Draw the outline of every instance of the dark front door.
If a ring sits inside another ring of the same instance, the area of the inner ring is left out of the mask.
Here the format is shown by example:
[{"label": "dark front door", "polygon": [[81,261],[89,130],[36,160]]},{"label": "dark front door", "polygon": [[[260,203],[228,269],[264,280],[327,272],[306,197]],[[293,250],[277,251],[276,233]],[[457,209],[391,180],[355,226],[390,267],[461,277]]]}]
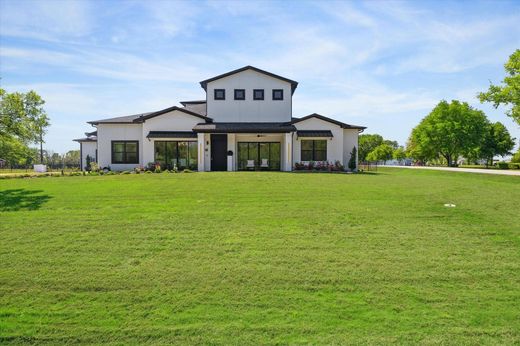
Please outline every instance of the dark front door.
[{"label": "dark front door", "polygon": [[211,134],[211,171],[227,171],[227,134]]}]

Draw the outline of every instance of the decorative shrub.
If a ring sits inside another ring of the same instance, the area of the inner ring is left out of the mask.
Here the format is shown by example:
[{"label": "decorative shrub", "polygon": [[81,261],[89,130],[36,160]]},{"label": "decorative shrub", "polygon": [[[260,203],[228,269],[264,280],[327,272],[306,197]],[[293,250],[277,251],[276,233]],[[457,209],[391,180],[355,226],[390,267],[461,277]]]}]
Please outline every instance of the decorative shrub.
[{"label": "decorative shrub", "polygon": [[119,174],[125,174],[123,175],[130,174],[132,173],[129,171],[123,171]]},{"label": "decorative shrub", "polygon": [[520,169],[520,163],[509,163],[509,169]]},{"label": "decorative shrub", "polygon": [[185,169],[184,168],[183,173],[193,173],[193,171],[189,169]]},{"label": "decorative shrub", "polygon": [[500,169],[509,169],[509,164],[505,162],[501,161],[503,162],[497,162],[497,167]]}]

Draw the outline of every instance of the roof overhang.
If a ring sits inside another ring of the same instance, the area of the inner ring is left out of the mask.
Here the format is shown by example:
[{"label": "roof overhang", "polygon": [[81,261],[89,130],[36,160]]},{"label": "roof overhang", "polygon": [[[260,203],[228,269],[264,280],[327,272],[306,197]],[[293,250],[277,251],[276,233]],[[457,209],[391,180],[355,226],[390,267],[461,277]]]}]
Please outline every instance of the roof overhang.
[{"label": "roof overhang", "polygon": [[297,137],[304,137],[309,138],[307,137],[318,138],[322,138],[320,137],[329,138],[333,138],[333,133],[329,130],[298,130],[297,133]]},{"label": "roof overhang", "polygon": [[298,86],[298,82],[278,75],[272,73],[249,65],[223,74],[199,82],[201,86],[207,92],[207,84],[213,81],[227,77],[247,70],[252,70],[259,73],[284,81],[291,84],[291,93],[292,95]]},{"label": "roof overhang", "polygon": [[196,133],[192,131],[150,131],[147,136],[147,138],[197,138],[197,133]]},{"label": "roof overhang", "polygon": [[193,129],[193,131],[203,133],[289,133],[297,130],[292,124],[284,123],[202,123],[196,125]]},{"label": "roof overhang", "polygon": [[315,113],[314,113],[307,116],[301,118],[295,119],[291,122],[291,124],[295,124],[309,119],[314,118],[334,124],[344,129],[356,129],[360,131],[358,132],[362,132],[366,127],[354,125],[347,124],[328,117]]},{"label": "roof overhang", "polygon": [[140,123],[144,122],[149,119],[169,112],[174,111],[179,111],[208,121],[212,121],[212,119],[195,112],[190,111],[184,108],[182,108],[177,106],[173,106],[168,108],[155,112],[149,114],[138,118],[133,121],[135,123]]}]

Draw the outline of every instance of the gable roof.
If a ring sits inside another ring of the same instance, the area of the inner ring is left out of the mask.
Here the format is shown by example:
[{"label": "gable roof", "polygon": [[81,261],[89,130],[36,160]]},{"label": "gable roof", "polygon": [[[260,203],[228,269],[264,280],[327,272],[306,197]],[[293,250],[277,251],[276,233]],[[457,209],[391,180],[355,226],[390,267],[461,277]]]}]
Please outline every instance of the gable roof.
[{"label": "gable roof", "polygon": [[324,116],[316,113],[314,113],[307,116],[300,118],[294,119],[291,123],[293,124],[310,119],[311,118],[316,118],[339,126],[344,129],[355,129],[362,130],[366,129],[366,127],[354,125],[347,124],[330,118]]},{"label": "gable roof", "polygon": [[139,123],[146,121],[148,119],[176,110],[196,117],[211,121],[212,119],[193,111],[186,108],[182,108],[177,106],[173,106],[159,111],[150,113],[135,120],[133,121]]},{"label": "gable roof", "polygon": [[197,105],[197,107],[181,107],[175,106],[164,109],[159,111],[142,113],[131,115],[111,118],[92,121],[86,122],[92,125],[105,124],[128,124],[141,123],[148,119],[171,111],[176,110],[207,120],[211,121],[212,119],[205,116],[206,111],[205,108],[205,104],[203,105]]},{"label": "gable roof", "polygon": [[248,70],[252,70],[265,75],[287,82],[291,84],[291,93],[293,94],[296,88],[297,88],[298,82],[272,73],[249,65],[223,74],[199,82],[201,86],[206,92],[207,88],[207,83],[220,79]]}]

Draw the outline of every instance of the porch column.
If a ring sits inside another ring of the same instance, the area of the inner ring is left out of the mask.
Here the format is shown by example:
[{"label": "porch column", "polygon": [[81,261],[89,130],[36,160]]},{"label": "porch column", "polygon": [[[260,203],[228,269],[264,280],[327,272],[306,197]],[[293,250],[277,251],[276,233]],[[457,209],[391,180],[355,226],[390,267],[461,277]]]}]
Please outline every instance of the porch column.
[{"label": "porch column", "polygon": [[204,161],[205,155],[205,146],[204,133],[197,133],[197,137],[198,157],[198,171],[205,171],[205,159]]},{"label": "porch column", "polygon": [[237,154],[235,148],[235,144],[236,136],[237,135],[229,133],[231,134],[228,134],[227,144],[227,148],[228,152],[230,151],[234,154],[231,156],[227,155],[227,171],[235,171],[235,167],[236,157]]},{"label": "porch column", "polygon": [[284,149],[283,147],[284,158],[283,171],[292,171],[292,133],[286,133],[284,137]]}]

